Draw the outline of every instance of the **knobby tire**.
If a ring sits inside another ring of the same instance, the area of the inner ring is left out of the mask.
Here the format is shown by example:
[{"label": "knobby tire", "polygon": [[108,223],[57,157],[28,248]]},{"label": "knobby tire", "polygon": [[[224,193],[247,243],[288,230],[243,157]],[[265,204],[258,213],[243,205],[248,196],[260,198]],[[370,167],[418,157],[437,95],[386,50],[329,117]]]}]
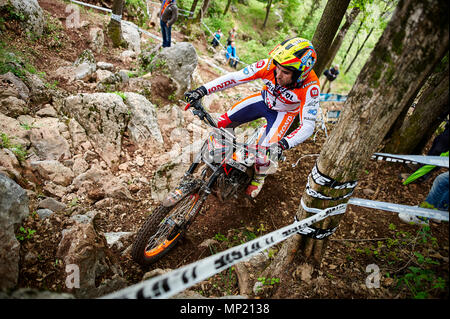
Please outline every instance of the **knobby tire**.
[{"label": "knobby tire", "polygon": [[[191,211],[200,209],[197,204],[199,200],[199,193],[194,193],[186,197],[172,207],[166,207],[160,204],[147,219],[138,232],[132,248],[132,256],[135,261],[142,265],[149,265],[159,260],[171,250],[181,238],[184,234],[185,228],[180,228],[165,221],[169,220],[186,217]],[[147,247],[153,236],[152,247]],[[184,221],[183,225],[188,222]]]}]

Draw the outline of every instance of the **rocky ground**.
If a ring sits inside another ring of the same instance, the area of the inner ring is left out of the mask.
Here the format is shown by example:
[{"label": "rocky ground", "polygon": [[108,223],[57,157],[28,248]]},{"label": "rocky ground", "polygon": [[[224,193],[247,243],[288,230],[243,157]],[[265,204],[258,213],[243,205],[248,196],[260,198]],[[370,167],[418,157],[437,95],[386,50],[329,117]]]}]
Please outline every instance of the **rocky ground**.
[{"label": "rocky ground", "polygon": [[[136,43],[134,30],[128,31],[131,50],[113,48],[106,33],[107,17],[96,12],[80,11],[82,27],[67,28],[66,1],[39,0],[46,23],[42,37],[35,39],[25,37],[20,22],[7,20],[0,39],[17,53],[10,60],[13,69],[24,69],[27,62],[35,66],[35,73],[19,76],[12,74],[0,75],[0,130],[3,134],[0,151],[0,169],[3,185],[11,185],[13,179],[23,190],[11,186],[13,196],[23,201],[14,221],[2,226],[10,237],[0,251],[2,260],[8,260],[2,271],[10,275],[1,282],[10,295],[19,288],[33,288],[55,292],[69,292],[80,298],[96,297],[118,288],[139,282],[148,271],[157,274],[195,261],[272,231],[292,222],[309,174],[326,138],[323,129],[296,149],[286,152],[287,159],[276,174],[268,178],[263,190],[256,202],[243,197],[223,203],[211,195],[185,237],[164,259],[147,268],[140,267],[130,257],[130,246],[137,231],[168,189],[175,184],[189,162],[177,160],[179,153],[203,137],[207,130],[188,112],[184,112],[179,92],[217,77],[221,73],[204,61],[212,62],[229,71],[221,62],[221,55],[208,50],[206,37],[189,38],[175,31],[177,53],[161,54],[157,42],[143,34]],[[252,298],[408,298],[416,297],[448,298],[448,224],[431,222],[427,228],[404,224],[392,213],[349,205],[337,231],[332,237],[320,267],[314,269],[300,261],[293,275],[295,285],[287,286],[273,278],[257,278],[280,247],[276,246],[250,263],[241,263],[191,288],[187,295],[193,297],[218,297],[236,295]],[[399,174],[413,171],[403,164],[371,161],[355,192],[355,197],[416,206],[425,198],[433,180],[442,170],[433,171],[429,179],[403,186]],[[234,88],[206,99],[205,104],[212,113],[223,113],[235,102],[256,90],[252,84]],[[67,289],[68,265],[79,264],[82,272],[80,289]],[[366,280],[375,266],[381,276],[379,288],[368,288]],[[182,55],[184,74],[171,68]],[[328,134],[336,127],[332,124],[327,124]],[[258,289],[253,289],[255,282],[260,282]],[[169,62],[161,63],[159,59],[166,58]],[[157,30],[149,31],[158,36]]]}]

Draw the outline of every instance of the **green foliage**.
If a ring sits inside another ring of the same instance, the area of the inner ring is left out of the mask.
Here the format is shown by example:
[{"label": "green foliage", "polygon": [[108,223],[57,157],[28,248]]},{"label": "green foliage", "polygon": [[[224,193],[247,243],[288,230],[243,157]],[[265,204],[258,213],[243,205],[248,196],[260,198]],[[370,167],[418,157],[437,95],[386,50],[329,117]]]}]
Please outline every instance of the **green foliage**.
[{"label": "green foliage", "polygon": [[26,20],[26,17],[21,13],[16,11],[14,7],[12,5],[8,4],[1,8],[0,12],[2,15],[4,20],[16,20],[22,22]]},{"label": "green foliage", "polygon": [[147,12],[146,2],[141,0],[125,0],[124,3],[124,9],[127,13],[130,20],[135,23],[141,27],[146,27],[146,23],[149,19],[149,15],[148,17]]},{"label": "green foliage", "polygon": [[20,144],[16,144],[12,143],[10,138],[7,134],[0,131],[0,149],[4,148],[8,149],[14,153],[17,159],[21,162],[25,160],[28,155],[27,151],[24,147],[24,146]]},{"label": "green foliage", "polygon": [[30,60],[28,56],[20,51],[16,51],[3,41],[0,41],[0,74],[4,74],[10,72],[25,81],[27,72],[34,74],[38,73],[36,69],[31,63],[25,62]]},{"label": "green foliage", "polygon": [[22,225],[19,229],[19,234],[16,235],[16,237],[19,241],[23,241],[26,239],[31,239],[35,233],[37,231],[28,228],[24,228]]},{"label": "green foliage", "polygon": [[123,92],[117,91],[113,91],[115,92],[111,92],[119,96],[120,96],[125,102],[127,98],[126,96]]},{"label": "green foliage", "polygon": [[388,269],[386,273],[386,277],[394,279],[396,290],[403,290],[406,294],[418,299],[437,297],[447,289],[448,283],[439,272],[440,262],[435,259],[436,253],[439,249],[439,245],[436,239],[432,234],[429,226],[422,227],[414,234],[407,231],[397,230],[397,226],[391,223],[388,228],[392,236],[376,242],[376,244],[366,244],[362,247],[356,248],[356,252],[365,256],[365,258],[372,258],[374,263],[378,263],[382,262],[387,265]]},{"label": "green foliage", "polygon": [[275,278],[277,277],[272,278],[268,277],[269,278],[263,277],[258,277],[260,278],[256,279],[264,285],[272,285],[279,284],[280,282],[280,278]]},{"label": "green foliage", "polygon": [[227,241],[227,240],[226,236],[225,236],[219,232],[220,233],[215,234],[214,239],[221,242],[226,241]]}]

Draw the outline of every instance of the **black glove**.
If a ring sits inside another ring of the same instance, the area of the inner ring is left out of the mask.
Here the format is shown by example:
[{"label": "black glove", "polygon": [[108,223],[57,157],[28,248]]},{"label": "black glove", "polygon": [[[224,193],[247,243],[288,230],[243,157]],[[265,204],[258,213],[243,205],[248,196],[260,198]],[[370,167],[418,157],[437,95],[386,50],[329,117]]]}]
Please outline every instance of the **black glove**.
[{"label": "black glove", "polygon": [[195,103],[196,102],[206,95],[207,95],[207,91],[205,87],[204,86],[200,86],[200,87],[194,90],[185,92],[184,97],[185,101],[191,104]]},{"label": "black glove", "polygon": [[283,138],[276,144],[275,143],[269,146],[269,156],[274,158],[278,158],[276,159],[279,160],[282,158],[283,151],[289,148],[288,142]]}]

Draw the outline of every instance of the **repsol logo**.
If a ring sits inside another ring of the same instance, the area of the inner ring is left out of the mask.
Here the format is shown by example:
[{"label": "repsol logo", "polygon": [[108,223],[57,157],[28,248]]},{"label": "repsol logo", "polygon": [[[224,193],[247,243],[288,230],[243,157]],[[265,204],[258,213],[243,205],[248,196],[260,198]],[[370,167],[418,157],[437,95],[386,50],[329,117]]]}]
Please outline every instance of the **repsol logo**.
[{"label": "repsol logo", "polygon": [[233,80],[228,80],[220,84],[209,89],[208,93],[212,93],[218,90],[220,90],[229,86],[230,85],[237,83],[232,79]]}]

